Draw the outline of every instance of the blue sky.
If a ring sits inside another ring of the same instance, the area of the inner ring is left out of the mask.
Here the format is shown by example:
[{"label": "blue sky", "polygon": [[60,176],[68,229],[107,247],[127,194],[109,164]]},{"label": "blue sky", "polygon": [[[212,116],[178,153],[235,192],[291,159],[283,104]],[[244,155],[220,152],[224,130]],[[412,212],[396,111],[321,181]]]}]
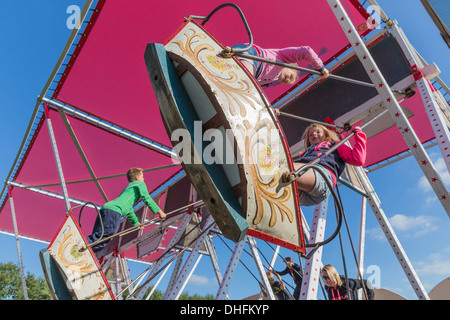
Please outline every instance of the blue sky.
[{"label": "blue sky", "polygon": [[[70,15],[66,9],[71,5],[83,6],[84,0],[56,0],[22,1],[4,0],[0,2],[2,41],[0,53],[0,146],[2,150],[0,160],[0,176],[3,181],[7,176],[23,138],[38,96],[45,84],[71,32],[66,23]],[[382,202],[382,206],[407,254],[427,291],[450,275],[450,243],[447,238],[450,227],[449,218],[422,177],[422,173],[413,158],[410,157],[369,174],[370,179]],[[450,52],[419,0],[381,0],[377,1],[391,18],[397,20],[413,45],[428,62],[434,62],[440,67],[442,80],[450,86]],[[368,209],[365,267],[373,266],[379,270],[381,286],[394,291],[410,299],[417,299],[373,215]],[[190,293],[216,293],[217,287],[209,257],[203,257],[186,290]],[[358,243],[359,231],[361,198],[342,186],[340,190],[354,243]],[[244,267],[240,266],[229,292],[231,298],[240,299],[258,292],[258,283]],[[47,244],[21,239],[20,243],[26,272],[42,276],[38,253]],[[18,261],[14,237],[0,233],[0,262]],[[323,262],[333,264],[343,273],[342,261],[338,239],[324,248]],[[449,187],[450,179],[438,149],[434,147],[427,151]],[[225,272],[231,252],[216,238],[214,243],[218,252],[221,271]],[[355,265],[344,228],[342,229],[347,267],[350,276],[356,277]],[[137,275],[147,267],[139,263],[130,263],[132,277]],[[327,230],[334,230],[334,210],[330,209],[328,215]],[[242,259],[256,276],[257,272],[252,261],[245,252]],[[260,246],[265,257],[269,260],[273,252],[263,242]],[[274,268],[281,271],[283,264],[279,258]],[[311,222],[311,210],[305,210],[306,219]],[[292,256],[291,252],[281,249],[281,256]],[[291,283],[289,278],[285,277],[286,282]],[[164,282],[160,289],[165,290]]]}]

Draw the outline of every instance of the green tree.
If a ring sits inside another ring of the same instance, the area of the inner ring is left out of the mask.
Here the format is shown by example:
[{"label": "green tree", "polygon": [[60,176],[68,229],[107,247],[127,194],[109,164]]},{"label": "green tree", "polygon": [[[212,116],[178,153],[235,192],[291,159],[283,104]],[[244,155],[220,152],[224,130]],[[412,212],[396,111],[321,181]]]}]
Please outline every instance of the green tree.
[{"label": "green tree", "polygon": [[[19,266],[11,262],[6,263],[0,263],[0,300],[24,300],[24,295],[22,287],[21,275]],[[49,290],[44,279],[35,277],[34,275],[27,273],[25,280],[27,288],[28,298],[31,300],[50,300],[51,298]]]},{"label": "green tree", "polygon": [[[0,300],[24,300],[24,295],[22,287],[20,267],[12,262],[7,263],[0,263]],[[42,277],[37,278],[33,274],[27,273],[25,280],[27,288],[28,299],[33,300],[50,300],[51,296],[46,282]],[[213,300],[214,298],[213,294],[208,294],[205,296],[201,296],[196,294],[192,295],[188,293],[182,293],[179,298],[179,300]],[[150,300],[163,300],[164,293],[156,289]],[[124,294],[124,299],[128,294],[128,289]],[[149,293],[152,288],[148,288],[147,294]]]}]

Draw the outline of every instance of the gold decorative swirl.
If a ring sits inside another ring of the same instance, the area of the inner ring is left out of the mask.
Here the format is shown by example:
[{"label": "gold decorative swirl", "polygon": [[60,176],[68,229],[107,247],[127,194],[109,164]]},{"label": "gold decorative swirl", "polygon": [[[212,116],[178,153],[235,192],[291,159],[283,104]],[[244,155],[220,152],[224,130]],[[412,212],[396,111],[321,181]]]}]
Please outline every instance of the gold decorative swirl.
[{"label": "gold decorative swirl", "polygon": [[270,137],[261,130],[265,127],[269,132],[274,129],[273,122],[268,119],[261,120],[261,116],[262,112],[260,112],[256,127],[246,134],[245,148],[248,161],[253,182],[256,204],[257,204],[255,216],[253,222],[256,226],[260,223],[264,215],[264,200],[270,205],[270,214],[269,227],[274,227],[277,222],[277,212],[279,212],[281,216],[281,220],[284,221],[285,216],[291,224],[293,222],[294,216],[291,210],[285,203],[292,198],[292,191],[290,187],[286,186],[279,191],[270,191],[277,187],[280,182],[281,176],[279,170],[275,170],[273,177],[269,182],[265,182],[260,172],[262,160],[259,158],[255,160],[253,154],[253,150],[259,143],[265,146],[270,146],[271,142]]},{"label": "gold decorative swirl", "polygon": [[[71,225],[66,225],[66,228],[62,232],[62,237],[57,248],[57,258],[67,274],[73,277],[69,279],[75,287],[81,285],[82,287],[85,283],[93,278],[101,278],[98,268],[90,255],[89,251],[79,252],[80,247],[77,243],[77,238],[78,232],[71,229]],[[95,300],[101,300],[107,297],[108,290],[105,284],[101,280],[96,290],[92,297],[86,297],[84,298]],[[78,281],[82,281],[79,284]]]},{"label": "gold decorative swirl", "polygon": [[[208,37],[202,33],[198,33],[193,28],[189,28],[189,33],[184,33],[185,41],[179,40],[172,42],[179,47],[181,51],[189,57],[196,68],[212,82],[223,94],[226,99],[230,114],[233,116],[238,115],[235,106],[238,106],[240,116],[244,117],[247,115],[246,106],[242,100],[249,104],[255,110],[257,105],[262,105],[263,103],[258,96],[252,93],[253,87],[247,77],[239,78],[237,74],[233,69],[239,69],[239,66],[233,60],[224,58],[214,53],[218,50],[209,44],[200,42]],[[207,54],[201,54],[206,50],[212,53]]]},{"label": "gold decorative swirl", "polygon": [[81,279],[83,285],[87,277],[91,277],[96,270],[93,263],[88,261],[88,257],[86,255],[90,253],[86,252],[77,258],[73,259],[74,257],[71,253],[72,249],[74,245],[74,240],[75,232],[69,230],[63,237],[61,244],[58,250],[58,255],[61,261],[64,265],[68,271],[69,271],[74,275],[75,279]]}]

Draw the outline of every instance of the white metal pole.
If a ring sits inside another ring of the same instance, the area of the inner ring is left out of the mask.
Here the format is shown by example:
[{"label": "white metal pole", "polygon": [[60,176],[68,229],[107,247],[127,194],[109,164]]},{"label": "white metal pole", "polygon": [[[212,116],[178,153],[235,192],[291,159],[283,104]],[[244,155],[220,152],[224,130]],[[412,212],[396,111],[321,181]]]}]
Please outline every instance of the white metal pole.
[{"label": "white metal pole", "polygon": [[163,295],[163,300],[164,300],[166,296],[172,289],[173,288],[182,265],[184,259],[184,255],[185,251],[184,250],[177,258],[175,264],[170,277],[165,293],[164,297]]},{"label": "white metal pole", "polygon": [[225,300],[227,296],[228,290],[233,278],[243,250],[247,237],[245,235],[244,239],[237,243],[233,252],[232,257],[231,257],[225,273],[224,278],[220,286],[216,295],[215,300]]},{"label": "white metal pole", "polygon": [[68,118],[62,109],[58,109],[61,118],[74,144],[88,171],[98,190],[102,196],[105,202],[108,202],[109,200],[98,179],[94,172],[92,167],[73,129]]},{"label": "white metal pole", "polygon": [[198,264],[203,256],[204,255],[200,253],[196,258],[196,259],[193,265],[190,266],[187,270],[187,274],[184,281],[182,281],[181,287],[178,291],[174,298],[174,300],[178,300],[178,299],[183,291],[188,282],[196,268]]},{"label": "white metal pole", "polygon": [[375,191],[363,169],[357,166],[355,171],[369,196],[367,199],[368,203],[374,214],[379,224],[391,247],[411,285],[418,298],[422,300],[426,300],[430,299],[408,257],[394,231],[381,206],[381,202],[377,196]]},{"label": "white metal pole", "polygon": [[163,300],[165,300],[167,296],[172,290],[176,281],[178,275],[180,271],[183,261],[185,252],[183,252],[177,257],[175,265],[172,271],[171,276],[164,295]]},{"label": "white metal pole", "polygon": [[210,215],[207,220],[205,225],[202,231],[203,233],[199,236],[194,245],[187,259],[180,272],[177,276],[177,278],[172,287],[170,291],[166,292],[165,299],[170,300],[175,300],[179,295],[186,284],[189,278],[189,271],[193,268],[193,264],[194,264],[197,256],[203,244],[205,239],[208,235],[208,230],[212,228],[215,224],[213,219],[211,215]]},{"label": "white metal pole", "polygon": [[[212,241],[211,235],[207,235],[209,236],[206,238],[204,243],[206,247],[208,253],[210,257],[211,263],[213,267],[216,277],[218,285],[220,286],[223,280],[223,277],[220,271],[219,265],[218,262],[218,257]],[[226,298],[228,301],[228,296]]]},{"label": "white metal pole", "polygon": [[255,239],[252,237],[248,237],[248,242],[259,273],[267,293],[268,291],[269,298],[272,300],[276,300],[273,291],[269,282],[265,271],[260,258],[259,254],[257,250],[257,245]]},{"label": "white metal pole", "polygon": [[340,0],[327,0],[331,8],[360,61],[364,67],[372,82],[375,86],[377,91],[402,135],[424,174],[429,179],[430,184],[448,215],[450,216],[450,196],[441,178],[413,129],[390,88],[380,71],[368,50],[341,4]]},{"label": "white metal pole", "polygon": [[[273,267],[276,261],[277,257],[279,253],[280,246],[278,245],[277,245],[272,256],[270,263],[270,268],[273,269]],[[263,293],[262,290],[259,296],[259,300],[262,300],[263,298]]]},{"label": "white metal pole", "polygon": [[364,265],[365,245],[366,223],[366,210],[367,202],[366,197],[362,196],[361,212],[360,231],[359,243],[358,264],[358,268],[361,275],[365,274],[364,273]]},{"label": "white metal pole", "polygon": [[19,237],[19,233],[18,230],[16,217],[14,203],[12,193],[12,187],[8,185],[8,189],[10,205],[14,230],[16,242],[16,246],[18,254],[19,264],[21,276],[22,286],[25,300],[28,300],[28,294],[26,285],[26,281],[23,264],[22,260],[22,256]]},{"label": "white metal pole", "polygon": [[119,253],[120,260],[119,260],[122,272],[123,278],[125,285],[129,285],[131,282],[131,276],[129,271],[129,267],[127,261],[128,260],[124,257],[123,253]]},{"label": "white metal pole", "polygon": [[[433,188],[445,210],[449,213],[450,207],[450,198],[444,185],[418,138],[408,121],[386,81],[374,61],[367,48],[361,40],[355,28],[339,0],[327,0],[332,10],[355,51],[371,80],[376,86],[377,91],[401,133],[424,173],[427,177],[434,176],[437,180]],[[362,168],[356,167],[356,171],[359,175],[361,182],[365,184],[366,193],[370,195],[368,201],[377,218],[403,269],[415,291],[419,299],[428,299],[428,296],[395,234],[389,222],[380,206],[380,202],[376,196],[375,192]]]},{"label": "white metal pole", "polygon": [[153,294],[156,290],[158,286],[164,277],[166,273],[169,269],[172,263],[172,261],[164,270],[161,274],[157,281],[148,295],[145,300],[149,300]]},{"label": "white metal pole", "polygon": [[[429,82],[420,71],[421,61],[416,61],[414,52],[411,48],[405,35],[395,22],[392,29],[394,38],[396,39],[409,62],[417,84],[418,92],[420,93],[425,109],[429,119],[445,163],[449,172],[450,172],[450,134],[438,101],[435,96]],[[433,179],[429,181],[431,185],[434,181]]]},{"label": "white metal pole", "polygon": [[79,111],[74,108],[71,108],[57,101],[51,100],[46,98],[42,98],[42,101],[47,104],[62,110],[66,113],[68,113],[81,118],[109,131],[119,135],[127,138],[130,140],[143,145],[154,150],[176,159],[177,155],[173,150],[169,150],[158,144],[143,137],[133,134],[118,126],[109,124],[105,122],[83,113]]},{"label": "white metal pole", "polygon": [[114,268],[115,284],[115,290],[114,295],[115,295],[117,300],[123,300],[122,295],[118,296],[117,296],[120,291],[121,287],[120,271],[121,265],[120,267],[119,255],[117,251],[113,253],[115,257],[114,259],[114,263],[115,269]]},{"label": "white metal pole", "polygon": [[219,286],[223,279],[218,263],[218,259],[217,254],[214,248],[213,241],[212,243],[211,235],[207,235],[209,236],[206,238],[204,243],[206,247],[208,253],[215,273],[218,284],[219,284]]},{"label": "white metal pole", "polygon": [[[317,249],[310,259],[306,260],[305,265],[303,278],[299,300],[317,300],[317,295],[321,269],[322,265],[322,260],[323,246]],[[329,197],[316,206],[314,212],[313,220],[311,228],[311,232],[308,244],[312,244],[322,242],[325,238],[325,232],[326,220],[328,203]],[[314,249],[309,249],[308,252],[309,252]]]},{"label": "white metal pole", "polygon": [[[64,196],[62,195],[51,192],[41,189],[34,187],[29,186],[19,183],[11,181],[7,181],[7,184],[16,187],[37,193],[43,195],[51,197],[62,200],[64,200]],[[89,203],[87,205],[86,202],[76,199],[70,198],[69,200],[74,203],[78,205],[82,205],[84,204],[88,207],[92,208],[96,209],[94,208],[96,207]]]},{"label": "white metal pole", "polygon": [[48,108],[46,104],[44,104],[45,111],[47,124],[51,142],[54,154],[54,156],[59,177],[65,204],[66,208],[66,214],[70,214],[71,208],[68,194],[64,176],[60,159],[59,154],[58,148],[56,142],[52,125]]},{"label": "white metal pole", "polygon": [[[179,241],[192,217],[192,214],[186,214],[183,220],[164,251],[163,254],[164,255]],[[136,296],[136,300],[142,300],[146,292],[151,285],[151,281],[149,281],[137,290],[140,290]],[[165,259],[159,259],[159,261],[153,266],[152,270],[146,279],[151,279],[159,270],[163,265]]]}]

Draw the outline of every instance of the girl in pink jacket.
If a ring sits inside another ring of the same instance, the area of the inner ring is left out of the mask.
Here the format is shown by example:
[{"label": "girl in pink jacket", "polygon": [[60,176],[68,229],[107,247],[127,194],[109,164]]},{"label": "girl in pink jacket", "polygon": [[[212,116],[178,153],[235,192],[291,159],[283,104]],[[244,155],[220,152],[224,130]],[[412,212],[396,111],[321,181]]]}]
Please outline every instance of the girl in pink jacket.
[{"label": "girl in pink jacket", "polygon": [[[321,72],[321,77],[326,79],[329,75],[329,71],[324,66],[322,61],[313,50],[309,46],[291,47],[279,49],[264,49],[254,44],[248,51],[244,52],[245,53],[274,61],[290,64],[296,64],[297,62],[305,60],[317,71]],[[239,57],[239,58],[243,64],[255,78],[260,86],[264,88],[281,83],[292,84],[298,79],[298,73],[296,70],[271,64]],[[239,44],[232,47],[233,48],[244,48],[248,46],[247,44]]]}]

